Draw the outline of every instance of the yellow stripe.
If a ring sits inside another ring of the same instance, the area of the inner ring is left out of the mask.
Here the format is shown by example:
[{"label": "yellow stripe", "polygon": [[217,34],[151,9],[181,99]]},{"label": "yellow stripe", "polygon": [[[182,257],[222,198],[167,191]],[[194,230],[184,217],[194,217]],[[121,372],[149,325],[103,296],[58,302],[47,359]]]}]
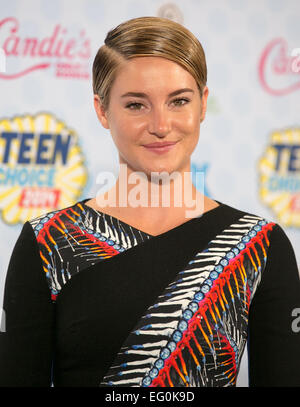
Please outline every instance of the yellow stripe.
[{"label": "yellow stripe", "polygon": [[69,173],[75,170],[76,170],[77,167],[81,167],[80,163],[77,162],[75,163],[71,166],[64,170],[59,170],[60,174],[60,177],[64,177]]},{"label": "yellow stripe", "polygon": [[[16,216],[11,219],[9,216],[9,214],[10,210],[17,206],[20,198],[20,195],[19,195],[11,201],[4,209],[3,207],[3,218],[10,222],[11,223],[15,223],[19,220]],[[22,208],[18,210],[17,215],[18,217],[22,210]]]},{"label": "yellow stripe", "polygon": [[35,126],[34,121],[32,117],[33,116],[26,116],[26,118],[28,118],[29,123],[31,132],[35,133],[34,132],[35,130]]},{"label": "yellow stripe", "polygon": [[59,134],[61,131],[65,126],[63,122],[58,122],[56,123],[55,134]]},{"label": "yellow stripe", "polygon": [[12,194],[17,190],[19,190],[19,186],[14,186],[16,187],[11,187],[11,188],[1,193],[0,194],[0,199],[6,198],[8,196]]},{"label": "yellow stripe", "polygon": [[45,122],[45,133],[49,133],[50,132],[51,116],[48,114],[44,114]]},{"label": "yellow stripe", "polygon": [[60,185],[64,195],[65,193],[65,191],[68,190],[73,194],[78,193],[78,189],[76,188],[74,188],[64,182],[60,179],[58,183],[59,187]]},{"label": "yellow stripe", "polygon": [[273,208],[279,204],[280,202],[287,197],[287,193],[283,194],[285,195],[281,194],[277,197],[279,198],[274,198],[273,200],[270,204],[271,207]]},{"label": "yellow stripe", "polygon": [[5,119],[1,121],[0,124],[1,125],[4,127],[5,131],[12,131],[11,123],[6,119]]},{"label": "yellow stripe", "polygon": [[22,120],[22,118],[18,117],[17,116],[14,120],[15,123],[17,124],[19,132],[23,132],[21,133],[25,132]]}]

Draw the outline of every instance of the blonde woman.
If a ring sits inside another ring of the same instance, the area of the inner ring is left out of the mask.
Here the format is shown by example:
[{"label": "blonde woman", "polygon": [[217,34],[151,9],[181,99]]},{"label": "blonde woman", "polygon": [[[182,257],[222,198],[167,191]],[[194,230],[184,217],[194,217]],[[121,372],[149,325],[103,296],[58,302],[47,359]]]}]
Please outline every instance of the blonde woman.
[{"label": "blonde woman", "polygon": [[[184,27],[170,20],[153,17],[141,17],[124,22],[110,31],[95,58],[93,66],[93,87],[95,111],[102,126],[109,131],[119,152],[120,174],[114,186],[106,192],[26,222],[13,251],[7,274],[3,307],[6,315],[6,332],[1,334],[0,363],[0,384],[27,386],[106,386],[174,387],[235,386],[242,356],[248,340],[250,386],[269,386],[300,385],[300,340],[292,327],[292,311],[300,307],[300,290],[298,270],[292,246],[281,227],[254,214],[244,212],[207,197],[193,184],[191,174],[191,155],[198,143],[201,122],[205,119],[208,93],[205,55],[199,40]],[[161,202],[167,198],[167,206]]]}]

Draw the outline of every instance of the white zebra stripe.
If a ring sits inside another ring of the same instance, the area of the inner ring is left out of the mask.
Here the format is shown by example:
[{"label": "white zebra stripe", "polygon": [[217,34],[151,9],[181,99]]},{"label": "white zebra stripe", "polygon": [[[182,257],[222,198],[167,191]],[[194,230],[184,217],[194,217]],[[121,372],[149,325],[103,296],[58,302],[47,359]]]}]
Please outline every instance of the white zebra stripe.
[{"label": "white zebra stripe", "polygon": [[[157,323],[155,323],[150,325],[151,328],[159,328],[157,329],[165,328],[165,324]],[[175,322],[169,322],[168,325],[169,327],[173,327],[177,326],[177,321],[173,321]],[[142,330],[140,331],[148,330],[147,325],[144,326],[138,329],[140,330],[138,331]]]},{"label": "white zebra stripe", "polygon": [[129,375],[133,373],[143,373],[149,370],[149,366],[148,366],[144,368],[135,369],[137,368],[134,369],[122,371],[121,377],[122,376]]},{"label": "white zebra stripe", "polygon": [[[141,380],[141,378],[133,378],[128,380],[124,380],[116,381],[116,380],[112,383],[116,384],[115,383],[119,385],[122,384],[135,383],[139,383]],[[105,383],[104,381],[103,383]]]},{"label": "white zebra stripe", "polygon": [[[146,343],[141,346],[144,348],[158,347],[164,347],[166,345],[167,341],[165,340],[160,340],[156,342]],[[121,350],[125,351],[125,353],[132,348],[126,347],[122,347]]]},{"label": "white zebra stripe", "polygon": [[[233,231],[235,232],[241,233],[243,234],[248,232],[248,229],[237,229]],[[230,233],[228,232],[232,233],[233,232],[232,230],[228,229],[226,229],[222,232],[226,232]]]},{"label": "white zebra stripe", "polygon": [[[186,276],[182,277],[182,281],[196,281],[199,277],[199,272],[198,274],[197,272],[195,276],[191,275]],[[178,284],[177,285],[178,287]]]},{"label": "white zebra stripe", "polygon": [[[141,364],[140,363],[140,361],[131,361],[133,362],[129,362],[125,363],[129,366],[133,366]],[[149,360],[153,361],[153,358],[149,359],[148,360],[147,358],[147,363],[152,363],[150,362],[149,361]],[[146,361],[142,361],[145,363]]]},{"label": "white zebra stripe", "polygon": [[[173,331],[173,329],[168,328],[163,330],[159,331],[153,330],[137,330],[133,332],[137,334],[138,335],[142,335],[140,334],[147,335],[156,335],[157,337],[158,333],[160,335],[170,335]],[[175,325],[177,325],[177,320],[176,323]],[[170,325],[170,324],[171,323],[167,324]]]},{"label": "white zebra stripe", "polygon": [[225,241],[219,240],[213,240],[210,242],[214,243],[225,244],[231,243],[229,244],[236,244],[241,240],[239,239],[237,240],[232,240],[224,242]]},{"label": "white zebra stripe", "polygon": [[180,295],[176,295],[176,292],[174,296],[170,297],[169,301],[170,303],[174,302],[173,303],[177,302],[182,299],[191,298],[192,294],[189,292],[190,290],[187,292],[185,289],[185,293]]},{"label": "white zebra stripe", "polygon": [[[193,263],[206,262],[209,260],[210,261],[216,261],[220,260],[221,256],[212,256],[209,254],[208,253],[207,258],[199,259],[198,258],[194,260]],[[198,257],[198,255],[196,256]]]},{"label": "white zebra stripe", "polygon": [[196,283],[201,284],[205,279],[205,277],[201,276],[194,280],[189,282],[181,282],[176,284],[176,287],[187,287],[194,286]]},{"label": "white zebra stripe", "polygon": [[[134,350],[126,352],[129,354],[135,353],[133,354],[144,356],[148,356],[153,355],[153,357],[151,359],[152,361],[154,356],[154,359],[157,355],[157,349],[161,349],[160,348],[158,344],[157,348],[151,351],[147,350]],[[141,364],[141,362],[146,363],[149,359],[145,360],[133,362],[131,362],[129,363]]]},{"label": "white zebra stripe", "polygon": [[218,238],[225,238],[223,239],[233,238],[233,239],[241,237],[239,236],[241,235],[235,236],[237,235],[218,235]]},{"label": "white zebra stripe", "polygon": [[180,316],[182,313],[182,311],[180,310],[178,311],[177,311],[169,313],[152,313],[142,317],[143,318],[155,317],[159,318],[161,317],[165,318],[176,317]]},{"label": "white zebra stripe", "polygon": [[[191,301],[189,300],[185,301],[173,301],[175,302],[169,301],[161,302],[156,304],[156,306],[167,305],[174,305],[178,304],[180,306],[184,306],[185,304],[185,306]],[[153,306],[152,306],[148,308],[153,308]]]},{"label": "white zebra stripe", "polygon": [[[177,290],[175,293],[176,296],[182,294],[186,294],[186,290],[180,289],[182,290]],[[165,297],[167,295],[162,295],[157,298]],[[173,291],[171,294],[173,295]],[[166,288],[169,289],[169,287]],[[172,298],[174,298],[173,296]]]},{"label": "white zebra stripe", "polygon": [[[244,226],[252,227],[253,225],[253,223],[247,223],[249,224],[242,223],[244,224],[233,224],[229,226],[233,228],[237,228],[246,227]],[[245,219],[244,222],[246,222]]]},{"label": "white zebra stripe", "polygon": [[[201,271],[208,271],[210,272],[214,267],[214,265],[210,265],[212,266],[199,267],[185,270],[184,273],[184,274],[187,273],[195,273]],[[183,274],[182,272],[181,275]]]},{"label": "white zebra stripe", "polygon": [[210,251],[212,255],[213,254],[215,253],[211,251],[215,250],[216,252],[215,254],[221,255],[223,254],[218,252],[222,252],[225,253],[231,249],[231,247],[225,247],[219,248],[213,247],[215,248],[208,248],[208,251]]}]

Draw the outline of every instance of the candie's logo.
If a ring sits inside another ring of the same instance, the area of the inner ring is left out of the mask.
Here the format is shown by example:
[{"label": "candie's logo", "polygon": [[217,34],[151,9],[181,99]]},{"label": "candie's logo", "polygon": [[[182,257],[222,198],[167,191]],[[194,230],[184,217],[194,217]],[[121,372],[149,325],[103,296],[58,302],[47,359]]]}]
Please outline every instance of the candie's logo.
[{"label": "candie's logo", "polygon": [[[6,72],[0,72],[0,79],[15,79],[28,74],[34,71],[52,69],[56,77],[89,79],[90,75],[89,73],[88,60],[91,54],[90,47],[90,41],[84,30],[78,30],[76,37],[70,37],[67,29],[59,24],[53,27],[48,36],[41,38],[32,35],[27,37],[22,34],[22,28],[17,18],[12,17],[8,17],[0,20],[0,47],[4,52],[7,59],[7,67]],[[22,59],[22,64],[15,64],[23,67],[11,73],[8,68],[14,64],[9,64],[9,60],[14,58]]]},{"label": "candie's logo", "polygon": [[48,113],[40,113],[35,116],[26,115],[9,119],[0,119],[0,209],[4,221],[9,224],[23,223],[27,220],[41,215],[46,212],[72,205],[79,197],[87,181],[87,173],[82,152],[78,142],[78,138],[75,132],[67,127],[64,123]]},{"label": "candie's logo", "polygon": [[261,55],[259,62],[258,70],[260,83],[265,91],[276,96],[286,95],[294,91],[300,90],[300,60],[298,52],[292,52],[298,49],[291,50],[290,51],[286,40],[282,38],[277,38],[268,43]]},{"label": "candie's logo", "polygon": [[281,224],[288,227],[300,227],[300,128],[299,128],[273,132],[268,146],[259,162],[260,186],[260,197],[263,203],[271,208]]}]

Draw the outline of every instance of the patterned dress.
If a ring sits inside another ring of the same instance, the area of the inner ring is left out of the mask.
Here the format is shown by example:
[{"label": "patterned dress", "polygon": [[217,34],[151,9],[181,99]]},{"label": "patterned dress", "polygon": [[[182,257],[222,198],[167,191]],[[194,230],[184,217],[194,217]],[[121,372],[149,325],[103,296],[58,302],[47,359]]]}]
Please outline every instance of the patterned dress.
[{"label": "patterned dress", "polygon": [[271,386],[300,385],[300,347],[299,334],[292,329],[292,311],[300,307],[300,290],[299,275],[294,253],[289,240],[279,225],[252,214],[241,211],[219,202],[219,206],[155,237],[114,217],[95,210],[85,204],[90,199],[85,199],[69,207],[49,213],[25,223],[11,257],[7,274],[3,307],[6,318],[6,330],[0,334],[0,385],[58,386],[195,387],[235,386],[243,353],[248,344],[249,386]]}]

